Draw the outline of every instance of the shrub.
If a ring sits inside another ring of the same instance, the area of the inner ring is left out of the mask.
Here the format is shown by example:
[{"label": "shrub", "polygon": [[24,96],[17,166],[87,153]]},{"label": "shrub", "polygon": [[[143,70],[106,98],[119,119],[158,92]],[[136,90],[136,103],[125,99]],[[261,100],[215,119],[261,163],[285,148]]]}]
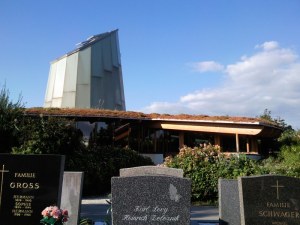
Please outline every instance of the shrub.
[{"label": "shrub", "polygon": [[23,121],[23,125],[24,129],[22,130],[21,137],[23,144],[18,147],[14,147],[12,152],[15,154],[58,154],[66,156],[65,170],[74,171],[84,171],[84,193],[89,195],[102,194],[110,191],[110,180],[112,176],[118,176],[120,168],[147,165],[152,165],[153,163],[150,158],[146,158],[141,156],[136,152],[130,149],[116,148],[110,145],[101,145],[101,143],[95,142],[91,147],[87,147],[84,145],[82,132],[76,128],[74,121],[56,117],[42,117],[34,118],[26,117]]},{"label": "shrub", "polygon": [[286,129],[282,134],[278,140],[281,146],[280,151],[280,152],[276,158],[272,157],[269,158],[263,161],[262,163],[265,169],[269,171],[269,173],[294,177],[299,177],[300,179],[300,130],[296,131],[292,129]]},{"label": "shrub", "polygon": [[239,176],[246,176],[256,174],[266,173],[263,168],[259,166],[257,162],[247,158],[246,156],[232,156],[228,158],[221,154],[220,154],[218,146],[207,145],[209,146],[192,148],[184,146],[176,157],[167,157],[165,160],[165,166],[183,169],[185,176],[191,179],[192,183],[192,201],[217,201],[218,185],[218,179],[221,178],[233,179]]},{"label": "shrub", "polygon": [[12,153],[17,154],[56,154],[65,155],[66,157],[65,170],[79,170],[77,169],[86,148],[83,143],[83,139],[82,134],[80,130],[76,129],[74,122],[66,119],[53,117],[45,118],[44,117],[34,118],[27,117],[23,119],[23,128],[20,139],[21,139],[23,144],[18,147],[13,147]]},{"label": "shrub", "polygon": [[299,140],[294,140],[288,144],[283,145],[280,152],[278,157],[276,158],[271,158],[267,159],[262,162],[265,169],[269,171],[269,173],[274,174],[296,177],[300,178],[300,147]]},{"label": "shrub", "polygon": [[148,165],[154,165],[151,159],[147,157],[143,157],[136,152],[130,149],[126,148],[118,148],[110,146],[94,146],[93,148],[88,150],[88,151],[83,157],[82,163],[82,168],[85,173],[84,186],[84,195],[97,195],[106,193],[110,192],[111,182],[111,177],[119,175],[119,169],[124,168]]}]

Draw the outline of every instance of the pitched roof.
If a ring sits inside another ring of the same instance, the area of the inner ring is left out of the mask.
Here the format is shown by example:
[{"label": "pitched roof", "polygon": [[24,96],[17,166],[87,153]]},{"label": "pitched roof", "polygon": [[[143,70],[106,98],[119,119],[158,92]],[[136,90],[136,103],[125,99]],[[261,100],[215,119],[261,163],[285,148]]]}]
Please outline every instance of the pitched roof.
[{"label": "pitched roof", "polygon": [[76,44],[76,45],[78,47],[73,50],[60,57],[59,57],[52,61],[55,62],[65,57],[73,54],[86,48],[99,41],[104,39],[113,33],[114,33],[118,31],[118,29],[111,31],[95,35],[93,35],[90,37],[88,37],[86,41],[82,41],[82,42]]}]

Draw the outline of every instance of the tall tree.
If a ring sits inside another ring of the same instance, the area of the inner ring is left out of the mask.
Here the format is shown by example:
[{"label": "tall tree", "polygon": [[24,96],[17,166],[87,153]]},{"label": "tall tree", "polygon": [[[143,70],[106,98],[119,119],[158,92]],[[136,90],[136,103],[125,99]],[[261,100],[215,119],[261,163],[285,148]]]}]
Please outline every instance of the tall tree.
[{"label": "tall tree", "polygon": [[287,124],[284,119],[280,118],[281,117],[274,118],[272,117],[271,112],[269,109],[265,109],[263,114],[258,117],[265,120],[266,120],[270,122],[275,123],[275,124],[283,129],[283,131],[289,130],[293,131],[293,130],[292,126]]},{"label": "tall tree", "polygon": [[24,105],[22,102],[22,99],[21,94],[16,102],[12,102],[9,97],[9,91],[6,87],[5,85],[4,85],[0,92],[0,153],[7,153],[11,152],[12,147],[20,145],[19,144],[19,138],[20,126],[23,115]]}]

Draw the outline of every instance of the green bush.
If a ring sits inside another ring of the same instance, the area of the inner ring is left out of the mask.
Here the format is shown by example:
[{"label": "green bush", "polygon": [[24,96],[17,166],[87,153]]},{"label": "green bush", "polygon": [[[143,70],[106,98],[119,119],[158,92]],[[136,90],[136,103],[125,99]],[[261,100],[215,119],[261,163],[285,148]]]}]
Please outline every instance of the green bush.
[{"label": "green bush", "polygon": [[0,94],[0,153],[8,153],[11,151],[12,147],[17,146],[21,143],[19,139],[21,127],[20,128],[20,123],[21,119],[23,116],[24,106],[22,102],[20,101],[22,100],[21,95],[19,98],[15,103],[10,100],[9,96],[9,92],[6,88],[5,86],[1,89]]},{"label": "green bush", "polygon": [[221,178],[233,179],[239,176],[247,176],[256,174],[267,173],[257,162],[250,159],[243,155],[237,156],[226,157],[219,152],[219,147],[217,146],[207,145],[209,146],[192,148],[184,146],[176,157],[167,157],[165,160],[165,166],[183,169],[185,177],[191,178],[192,184],[192,201],[217,201],[218,185],[218,179]]},{"label": "green bush", "polygon": [[89,147],[84,144],[82,132],[76,128],[74,121],[57,117],[45,117],[44,116],[33,118],[27,117],[23,119],[23,129],[20,136],[23,144],[18,147],[14,147],[12,153],[17,154],[57,154],[66,155],[65,170],[74,171],[84,171],[84,187],[83,191],[85,195],[96,195],[105,193],[110,191],[110,180],[112,176],[117,176],[119,173],[119,169],[129,167],[147,165],[152,165],[153,163],[150,158],[143,157],[134,151],[129,149],[117,148],[107,144],[103,145],[103,140],[99,139],[101,143],[97,142],[97,141]]},{"label": "green bush", "polygon": [[84,195],[97,195],[110,192],[111,184],[111,177],[115,176],[119,176],[119,169],[124,168],[148,165],[154,165],[151,159],[147,157],[143,157],[136,152],[130,149],[126,148],[120,148],[109,146],[102,146],[98,145],[89,150],[83,155],[82,162],[82,168],[85,173],[84,185],[84,189],[83,191]]},{"label": "green bush", "polygon": [[22,132],[20,133],[22,144],[18,147],[14,147],[12,151],[13,154],[56,154],[65,155],[66,157],[65,170],[76,170],[81,163],[80,163],[82,156],[86,150],[83,140],[82,134],[80,130],[76,129],[74,122],[63,118],[53,117],[40,117],[36,118],[24,117],[23,119]]},{"label": "green bush", "polygon": [[278,140],[281,146],[280,151],[277,157],[276,158],[272,157],[269,158],[263,161],[262,163],[265,169],[269,171],[269,173],[274,174],[296,177],[300,178],[300,130],[296,131],[292,129],[286,129],[282,134]]},{"label": "green bush", "polygon": [[215,178],[217,170],[216,163],[218,159],[218,148],[211,146],[207,148],[197,148],[199,147],[192,148],[185,146],[180,150],[178,155],[174,157],[167,157],[165,160],[165,165],[169,167],[178,168],[183,169],[184,175],[192,180],[192,199],[204,201],[209,200],[215,197],[217,185],[217,178]]},{"label": "green bush", "polygon": [[284,175],[287,176],[296,177],[300,178],[300,131],[288,130],[283,133],[279,139],[281,146],[279,155],[275,158],[270,158],[263,161],[263,165],[265,169],[270,170],[268,171],[272,174]]}]

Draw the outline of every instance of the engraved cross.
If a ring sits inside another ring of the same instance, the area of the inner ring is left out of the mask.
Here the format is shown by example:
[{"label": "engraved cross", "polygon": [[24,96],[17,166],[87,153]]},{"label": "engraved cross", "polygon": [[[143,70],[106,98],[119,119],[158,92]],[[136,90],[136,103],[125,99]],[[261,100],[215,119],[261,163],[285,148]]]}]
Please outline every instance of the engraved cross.
[{"label": "engraved cross", "polygon": [[2,165],[2,169],[0,169],[1,178],[0,189],[0,209],[1,211],[2,196],[3,189],[3,185],[4,173],[6,172],[10,172],[7,170],[5,170],[5,165]]},{"label": "engraved cross", "polygon": [[275,187],[277,190],[277,200],[279,200],[279,188],[282,188],[286,186],[279,185],[279,183],[277,179],[276,185],[272,185],[271,187]]}]

